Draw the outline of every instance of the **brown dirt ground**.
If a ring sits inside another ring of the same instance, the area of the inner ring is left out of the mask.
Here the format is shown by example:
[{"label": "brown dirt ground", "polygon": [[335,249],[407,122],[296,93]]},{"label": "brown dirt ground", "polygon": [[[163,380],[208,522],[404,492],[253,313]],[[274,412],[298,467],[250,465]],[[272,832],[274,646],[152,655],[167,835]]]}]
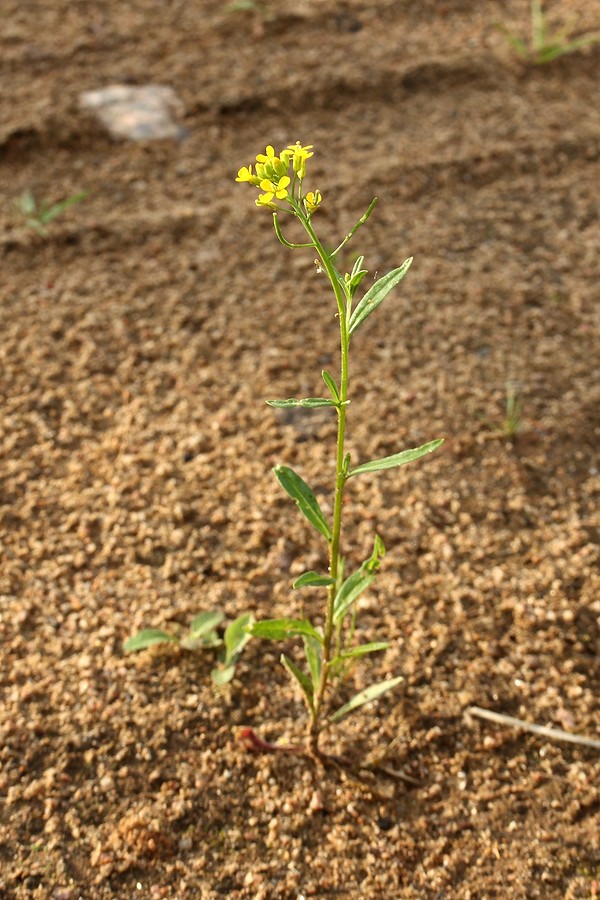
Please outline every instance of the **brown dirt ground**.
[{"label": "brown dirt ground", "polygon": [[[600,895],[600,759],[597,751],[465,717],[471,704],[596,738],[600,733],[599,304],[600,50],[591,49],[538,69],[520,64],[495,26],[501,21],[525,30],[528,4],[520,0],[303,0],[234,13],[218,0],[129,1],[4,0],[1,153],[1,540],[0,896],[10,898],[535,898],[587,898]],[[357,758],[398,738],[387,765],[412,775],[417,785],[378,776],[365,783],[290,755],[249,755],[235,738],[236,725],[251,724],[265,739],[299,741],[305,713],[278,663],[280,646],[251,642],[229,690],[217,694],[209,678],[212,656],[168,647],[126,656],[122,641],[143,626],[183,627],[200,610],[320,616],[318,592],[291,592],[290,574],[323,564],[321,548],[269,471],[276,462],[295,465],[329,509],[334,425],[327,414],[281,415],[263,405],[264,397],[320,394],[320,369],[337,365],[336,323],[327,290],[308,253],[286,251],[275,241],[268,212],[254,209],[252,191],[232,179],[259,151],[298,139],[317,147],[310,171],[326,199],[318,222],[325,238],[338,239],[377,194],[381,203],[354,245],[380,274],[413,254],[412,273],[354,343],[349,449],[365,460],[445,435],[445,448],[421,464],[353,482],[347,510],[347,554],[360,561],[377,526],[389,550],[379,581],[361,605],[361,638],[390,638],[390,649],[356,671],[354,687],[402,673],[403,686],[330,733],[328,748]],[[185,103],[186,141],[115,142],[78,109],[78,94],[116,82],[170,84]],[[24,227],[12,204],[27,189],[52,201],[85,188],[89,199],[57,220],[46,240]],[[514,443],[501,436],[507,381],[516,383],[524,403],[522,429]],[[576,19],[580,31],[599,26],[592,2],[556,2],[548,6],[553,21]]]}]

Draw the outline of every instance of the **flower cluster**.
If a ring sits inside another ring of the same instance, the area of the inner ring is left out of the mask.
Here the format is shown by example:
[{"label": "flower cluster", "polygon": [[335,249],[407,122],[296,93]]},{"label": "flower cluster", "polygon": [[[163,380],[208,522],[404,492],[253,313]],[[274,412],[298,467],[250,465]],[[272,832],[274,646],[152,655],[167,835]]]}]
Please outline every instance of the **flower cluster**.
[{"label": "flower cluster", "polygon": [[[252,164],[239,169],[235,182],[247,182],[259,188],[262,192],[256,201],[256,206],[265,206],[272,209],[278,209],[275,200],[286,200],[294,206],[298,203],[302,203],[304,208],[309,215],[315,212],[322,200],[322,195],[318,190],[302,195],[302,182],[306,174],[306,164],[308,159],[313,156],[312,145],[303,146],[298,142],[282,150],[277,157],[273,146],[267,146],[265,154],[257,154],[254,173]],[[297,185],[297,196],[294,194]]]}]

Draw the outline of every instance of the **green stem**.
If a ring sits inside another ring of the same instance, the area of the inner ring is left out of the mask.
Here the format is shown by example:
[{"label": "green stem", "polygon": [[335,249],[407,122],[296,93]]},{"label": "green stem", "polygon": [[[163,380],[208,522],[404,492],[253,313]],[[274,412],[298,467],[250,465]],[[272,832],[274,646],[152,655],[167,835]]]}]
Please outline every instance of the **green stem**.
[{"label": "green stem", "polygon": [[309,737],[310,749],[318,755],[318,741],[320,730],[320,715],[327,686],[334,634],[334,605],[337,588],[344,491],[346,478],[344,470],[346,419],[346,404],[348,393],[349,367],[349,335],[348,331],[349,299],[343,291],[330,255],[324,248],[313,229],[309,217],[304,216],[298,207],[301,220],[313,243],[331,283],[337,301],[340,330],[340,404],[337,408],[338,418],[335,489],[332,531],[332,536],[329,546],[329,570],[333,583],[328,589],[328,597],[324,629],[321,675],[314,697],[313,710],[309,726]]},{"label": "green stem", "polygon": [[345,237],[335,250],[331,253],[330,258],[333,259],[337,254],[353,236],[360,227],[367,221],[377,202],[377,196],[371,202],[365,213],[361,217],[349,233]]}]

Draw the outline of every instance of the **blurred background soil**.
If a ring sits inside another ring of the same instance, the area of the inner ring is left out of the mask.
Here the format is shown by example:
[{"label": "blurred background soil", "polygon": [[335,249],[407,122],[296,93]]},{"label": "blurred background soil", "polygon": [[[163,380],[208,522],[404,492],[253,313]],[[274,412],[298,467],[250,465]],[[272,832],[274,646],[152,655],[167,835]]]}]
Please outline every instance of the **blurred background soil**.
[{"label": "blurred background soil", "polygon": [[[0,416],[0,896],[10,898],[518,898],[588,898],[600,895],[599,751],[467,717],[471,704],[598,739],[600,730],[599,413],[600,287],[600,48],[589,48],[544,66],[526,65],[514,53],[497,24],[527,35],[530,5],[522,0],[300,0],[292,4],[257,0],[241,10],[213,0],[5,1],[1,29],[2,113],[0,120]],[[385,676],[404,675],[403,685],[329,734],[327,748],[356,758],[396,741],[387,763],[417,783],[378,776],[364,783],[290,755],[250,755],[236,739],[235,727],[249,723],[269,740],[301,741],[306,714],[278,662],[281,647],[252,641],[226,691],[211,687],[212,654],[169,646],[130,656],[122,642],[142,626],[183,630],[198,611],[321,616],[318,591],[291,592],[292,576],[326,564],[322,549],[269,471],[277,463],[295,466],[330,511],[335,424],[326,411],[291,415],[266,408],[264,398],[320,395],[320,371],[337,367],[337,326],[326,284],[308,252],[283,250],[274,237],[269,212],[254,207],[254,192],[233,177],[270,143],[278,149],[295,140],[316,146],[308,180],[325,195],[317,223],[324,240],[337,243],[376,195],[380,203],[346,256],[364,252],[371,279],[414,255],[410,274],[353,341],[349,430],[352,458],[366,460],[445,436],[444,449],[413,466],[356,480],[348,494],[346,553],[357,563],[369,553],[376,527],[389,550],[378,582],[360,603],[360,639],[390,639],[390,649],[358,669],[347,694]],[[169,86],[179,100],[175,137],[140,141],[113,138],[80,102],[80,94],[116,84]],[[47,237],[28,227],[18,204],[26,192],[49,205],[81,191],[89,196],[49,224]],[[583,0],[547,2],[549,21],[581,33],[600,28],[598,9]],[[507,423],[506,401],[512,395],[522,412]]]}]

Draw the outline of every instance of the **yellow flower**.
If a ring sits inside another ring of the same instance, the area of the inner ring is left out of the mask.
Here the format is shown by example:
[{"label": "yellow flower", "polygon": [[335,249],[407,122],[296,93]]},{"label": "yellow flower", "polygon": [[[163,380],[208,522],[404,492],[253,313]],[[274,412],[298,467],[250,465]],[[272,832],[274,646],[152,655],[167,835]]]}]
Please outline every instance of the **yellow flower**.
[{"label": "yellow flower", "polygon": [[275,154],[274,148],[270,145],[266,147],[266,154],[258,154],[256,158],[257,162],[266,163],[277,161],[279,161],[278,157]]},{"label": "yellow flower", "polygon": [[264,206],[273,209],[277,209],[276,204],[272,202],[273,195],[271,191],[266,193],[262,194],[256,199],[255,204],[258,206]]},{"label": "yellow flower", "polygon": [[276,182],[266,179],[260,181],[260,187],[265,193],[259,199],[261,205],[270,205],[273,198],[285,200],[288,195],[287,188],[291,180],[288,175],[284,175]]},{"label": "yellow flower", "polygon": [[257,176],[252,173],[252,167],[251,165],[247,167],[245,166],[239,169],[238,174],[235,180],[237,182],[248,182],[252,184],[256,185],[260,184],[260,180]]},{"label": "yellow flower", "polygon": [[304,202],[307,209],[309,213],[313,213],[316,211],[322,200],[322,196],[320,191],[316,190],[315,192],[308,192],[304,198]]},{"label": "yellow flower", "polygon": [[295,145],[288,145],[288,150],[291,151],[293,158],[293,170],[302,180],[305,176],[306,172],[306,163],[308,159],[314,155],[312,151],[313,145],[302,146],[297,141]]},{"label": "yellow flower", "polygon": [[281,158],[275,155],[274,149],[271,145],[267,146],[265,154],[258,154],[256,158],[257,162],[256,168],[257,174],[262,179],[276,180],[285,175],[289,165],[289,155],[285,150]]}]

